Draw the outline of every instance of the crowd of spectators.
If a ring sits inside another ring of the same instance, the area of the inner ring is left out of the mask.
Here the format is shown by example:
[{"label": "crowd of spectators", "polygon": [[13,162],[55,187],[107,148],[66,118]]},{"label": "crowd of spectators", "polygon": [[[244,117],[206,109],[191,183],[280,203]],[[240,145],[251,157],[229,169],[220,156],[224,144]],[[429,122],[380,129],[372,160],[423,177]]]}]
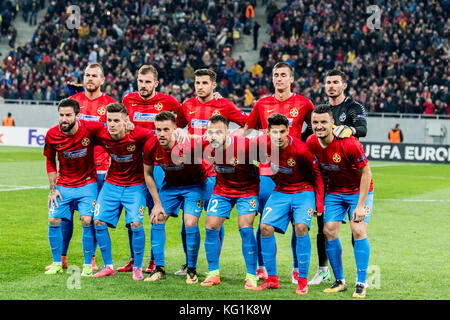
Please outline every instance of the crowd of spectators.
[{"label": "crowd of spectators", "polygon": [[[348,95],[365,105],[370,112],[387,112],[441,114],[450,113],[449,100],[450,73],[448,63],[450,55],[449,32],[449,0],[406,1],[400,3],[390,0],[356,1],[345,0],[329,1],[318,0],[288,1],[281,8],[273,1],[191,0],[102,0],[98,1],[74,0],[70,4],[80,6],[80,27],[68,29],[68,20],[73,18],[67,10],[67,2],[62,0],[51,0],[44,19],[38,26],[31,42],[12,51],[0,67],[0,96],[11,99],[58,100],[69,95],[66,86],[68,81],[81,82],[83,68],[90,62],[99,62],[104,66],[106,79],[103,91],[120,101],[127,92],[136,90],[136,71],[143,64],[152,63],[160,72],[159,91],[171,94],[181,101],[193,94],[193,73],[196,68],[210,67],[218,73],[218,91],[242,107],[251,108],[256,100],[272,92],[271,74],[272,66],[278,61],[286,61],[295,68],[294,91],[308,97],[316,104],[326,101],[323,77],[327,70],[339,68],[348,75]],[[249,5],[266,5],[267,21],[271,40],[261,46],[259,61],[247,66],[242,58],[234,59],[230,56],[234,45],[249,26],[245,11]],[[374,3],[380,8],[380,27],[374,29],[367,25],[370,17],[365,8]]]}]

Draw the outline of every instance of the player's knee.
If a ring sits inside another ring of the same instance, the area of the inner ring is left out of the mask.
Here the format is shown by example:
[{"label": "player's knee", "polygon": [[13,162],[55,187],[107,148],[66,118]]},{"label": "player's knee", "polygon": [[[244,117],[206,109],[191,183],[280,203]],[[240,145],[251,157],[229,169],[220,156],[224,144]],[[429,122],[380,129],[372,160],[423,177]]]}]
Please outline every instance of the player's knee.
[{"label": "player's knee", "polygon": [[105,225],[105,222],[98,220],[94,220],[95,227],[96,226],[101,226]]},{"label": "player's knee", "polygon": [[50,225],[60,225],[61,223],[61,219],[59,218],[49,218],[48,221]]},{"label": "player's knee", "polygon": [[295,225],[295,232],[297,236],[302,236],[306,235],[309,231],[307,225],[300,223]]},{"label": "player's knee", "polygon": [[337,229],[331,224],[326,223],[323,228],[323,233],[328,241],[335,240],[333,239],[337,238]]},{"label": "player's knee", "polygon": [[184,223],[186,227],[193,227],[198,225],[198,218],[194,216],[185,214],[184,217]]},{"label": "player's knee", "polygon": [[265,237],[270,236],[274,233],[274,227],[266,224],[261,224],[260,229],[261,231],[261,235]]},{"label": "player's knee", "polygon": [[130,224],[132,229],[136,229],[140,228],[143,224],[139,222],[133,222]]},{"label": "player's knee", "polygon": [[364,238],[367,236],[366,233],[366,229],[363,223],[354,223],[351,227],[353,236],[355,240],[359,240]]},{"label": "player's knee", "polygon": [[92,217],[88,216],[81,216],[81,222],[83,226],[89,226],[92,222]]}]

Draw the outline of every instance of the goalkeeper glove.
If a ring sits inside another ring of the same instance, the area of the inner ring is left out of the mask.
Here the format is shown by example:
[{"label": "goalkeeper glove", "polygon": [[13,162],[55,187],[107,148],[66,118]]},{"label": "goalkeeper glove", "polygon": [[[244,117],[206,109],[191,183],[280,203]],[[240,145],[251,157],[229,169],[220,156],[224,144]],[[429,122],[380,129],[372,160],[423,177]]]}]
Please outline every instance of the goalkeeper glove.
[{"label": "goalkeeper glove", "polygon": [[333,125],[333,133],[335,137],[342,138],[348,138],[353,135],[353,131],[350,127],[343,125],[337,126]]}]

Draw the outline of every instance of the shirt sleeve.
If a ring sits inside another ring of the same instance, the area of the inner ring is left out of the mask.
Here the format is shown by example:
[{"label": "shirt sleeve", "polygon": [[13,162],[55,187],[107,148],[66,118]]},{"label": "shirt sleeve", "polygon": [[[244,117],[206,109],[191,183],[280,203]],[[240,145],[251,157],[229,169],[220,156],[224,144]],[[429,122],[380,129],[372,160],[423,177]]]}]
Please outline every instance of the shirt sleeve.
[{"label": "shirt sleeve", "polygon": [[365,108],[360,104],[356,102],[353,102],[351,107],[349,110],[349,115],[351,118],[356,132],[354,136],[359,138],[360,137],[365,137],[367,133],[367,116]]},{"label": "shirt sleeve", "polygon": [[358,169],[360,169],[364,167],[368,164],[368,160],[365,154],[362,146],[360,142],[355,138],[350,137],[352,138],[346,139],[344,139],[346,143],[345,148],[346,155],[349,159],[351,163],[355,164]]},{"label": "shirt sleeve", "polygon": [[56,157],[56,151],[50,143],[48,135],[48,133],[45,138],[44,152],[43,153],[46,158],[46,167],[47,173],[53,172],[57,172]]},{"label": "shirt sleeve", "polygon": [[248,117],[245,113],[245,112],[239,109],[235,104],[230,101],[227,101],[227,106],[228,120],[234,122],[240,126],[244,126],[246,124]]},{"label": "shirt sleeve", "polygon": [[247,121],[246,123],[249,128],[256,129],[260,129],[261,125],[261,123],[259,111],[259,103],[257,102],[254,106],[249,116],[248,115]]},{"label": "shirt sleeve", "polygon": [[181,128],[185,128],[188,123],[185,116],[184,112],[185,106],[185,104],[183,103],[178,110],[177,115],[176,123],[177,127]]},{"label": "shirt sleeve", "polygon": [[155,145],[156,139],[149,139],[145,144],[143,150],[143,163],[146,165],[154,165],[155,160],[154,159],[153,153],[153,149]]}]

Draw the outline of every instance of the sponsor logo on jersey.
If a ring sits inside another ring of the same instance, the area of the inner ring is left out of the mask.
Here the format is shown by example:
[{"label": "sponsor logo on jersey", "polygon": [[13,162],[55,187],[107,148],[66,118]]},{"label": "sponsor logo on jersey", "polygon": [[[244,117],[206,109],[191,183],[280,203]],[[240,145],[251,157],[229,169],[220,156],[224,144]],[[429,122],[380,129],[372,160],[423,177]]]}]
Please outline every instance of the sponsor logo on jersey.
[{"label": "sponsor logo on jersey", "polygon": [[296,165],[296,161],[292,158],[290,158],[287,160],[287,164],[291,167],[295,166]]},{"label": "sponsor logo on jersey", "polygon": [[339,119],[342,123],[343,122],[346,120],[346,113],[342,113],[339,117]]},{"label": "sponsor logo on jersey", "polygon": [[160,164],[161,168],[165,171],[180,171],[184,169],[184,165],[183,163],[179,165],[172,164],[170,165],[164,164]]},{"label": "sponsor logo on jersey", "polygon": [[292,168],[288,168],[281,166],[274,164],[276,163],[270,162],[270,166],[271,168],[274,172],[278,172],[286,174],[291,174],[293,173],[293,169]]},{"label": "sponsor logo on jersey", "polygon": [[296,117],[298,116],[299,112],[297,108],[294,108],[290,110],[290,115],[295,118]]},{"label": "sponsor logo on jersey", "polygon": [[341,156],[337,153],[335,153],[332,158],[335,163],[339,163],[341,160]]},{"label": "sponsor logo on jersey", "polygon": [[133,160],[133,154],[124,155],[120,155],[110,154],[111,158],[115,161],[121,163],[125,163],[134,161]]},{"label": "sponsor logo on jersey", "polygon": [[63,157],[66,159],[72,159],[81,158],[87,156],[87,152],[88,153],[86,148],[83,149],[75,151],[68,151],[63,153]]},{"label": "sponsor logo on jersey", "polygon": [[154,106],[155,110],[160,111],[163,109],[163,104],[161,103],[159,103]]},{"label": "sponsor logo on jersey", "polygon": [[82,114],[80,112],[80,119],[85,121],[89,121],[98,122],[100,118],[99,116],[88,115]]},{"label": "sponsor logo on jersey", "polygon": [[86,137],[82,140],[82,145],[84,146],[88,146],[90,142],[90,139]]},{"label": "sponsor logo on jersey", "polygon": [[103,106],[102,106],[97,109],[97,113],[102,116],[103,115],[106,113],[106,108]]},{"label": "sponsor logo on jersey", "polygon": [[127,146],[127,150],[130,152],[133,152],[136,148],[137,147],[133,144]]},{"label": "sponsor logo on jersey", "polygon": [[340,171],[340,169],[338,165],[326,164],[321,164],[319,165],[323,170],[330,171]]},{"label": "sponsor logo on jersey", "polygon": [[309,210],[308,208],[308,216],[311,217],[313,216],[314,210],[310,208]]},{"label": "sponsor logo on jersey", "polygon": [[197,207],[199,208],[203,208],[204,204],[202,200],[198,200],[200,201],[197,201]]},{"label": "sponsor logo on jersey", "polygon": [[214,164],[213,166],[216,172],[221,173],[234,173],[235,171],[235,167],[223,165],[218,165]]},{"label": "sponsor logo on jersey", "polygon": [[146,122],[154,122],[154,121],[156,114],[154,113],[145,113],[135,112],[133,116],[133,120],[135,121]]},{"label": "sponsor logo on jersey", "polygon": [[209,120],[192,119],[191,122],[191,127],[194,128],[206,128],[208,121]]},{"label": "sponsor logo on jersey", "polygon": [[250,205],[252,208],[256,208],[256,199],[255,201],[254,199],[250,201]]}]

